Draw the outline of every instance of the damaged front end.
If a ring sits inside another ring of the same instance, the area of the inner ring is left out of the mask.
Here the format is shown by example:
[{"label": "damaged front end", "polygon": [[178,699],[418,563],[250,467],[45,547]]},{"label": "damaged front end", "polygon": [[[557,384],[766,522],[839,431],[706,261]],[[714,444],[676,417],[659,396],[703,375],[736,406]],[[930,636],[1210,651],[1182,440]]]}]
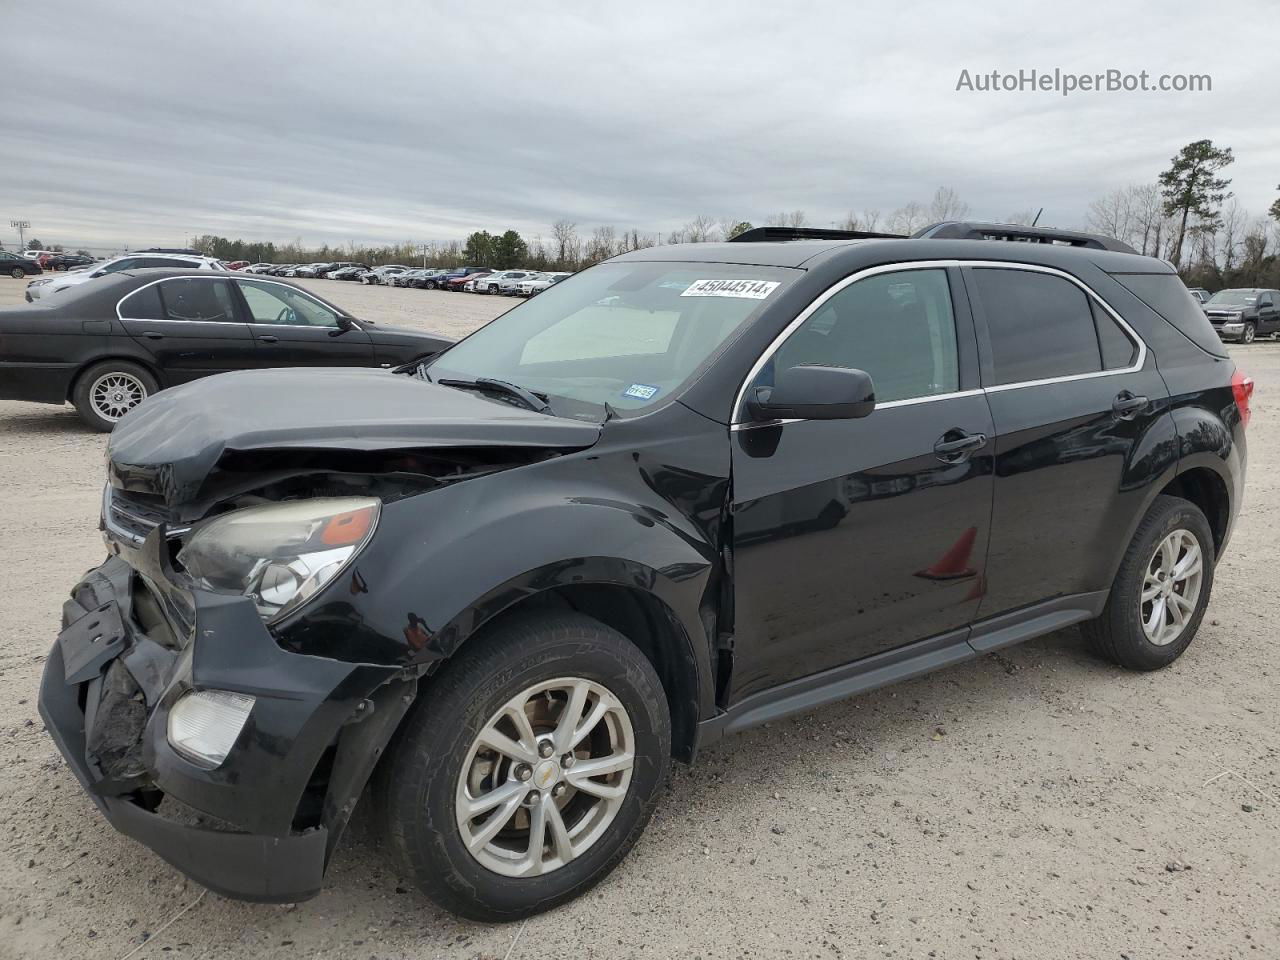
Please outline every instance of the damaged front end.
[{"label": "damaged front end", "polygon": [[[293,902],[318,893],[330,857],[385,746],[411,703],[430,663],[394,629],[377,627],[361,566],[382,523],[394,530],[402,500],[594,444],[599,426],[545,418],[442,388],[427,388],[387,374],[360,374],[370,393],[347,404],[346,417],[255,412],[290,384],[231,375],[161,393],[130,415],[111,437],[101,522],[109,558],[74,587],[42,680],[40,709],[49,730],[80,782],[110,822],[202,884],[223,895],[256,901]],[[398,398],[440,400],[432,417],[392,417],[386,391]],[[305,397],[312,381],[286,376]]]}]

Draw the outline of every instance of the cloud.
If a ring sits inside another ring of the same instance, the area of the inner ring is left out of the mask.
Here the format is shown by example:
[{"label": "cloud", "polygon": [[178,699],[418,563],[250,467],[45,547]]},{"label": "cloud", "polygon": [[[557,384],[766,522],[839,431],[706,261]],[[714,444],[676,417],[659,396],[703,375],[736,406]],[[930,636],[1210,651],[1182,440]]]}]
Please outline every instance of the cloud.
[{"label": "cloud", "polygon": [[[0,139],[0,228],[22,215],[45,243],[171,245],[197,234],[319,243],[449,239],[483,228],[547,235],[557,218],[665,233],[698,214],[760,221],[774,210],[804,209],[816,225],[868,207],[886,212],[948,184],[986,219],[1045,206],[1044,222],[1078,226],[1089,201],[1117,186],[1152,181],[1182,144],[1205,136],[1237,150],[1233,189],[1246,207],[1263,213],[1280,178],[1280,147],[1260,109],[1274,83],[1268,59],[1230,55],[1210,41],[1224,23],[1276,23],[1271,3],[1240,3],[1230,16],[1190,3],[1166,3],[1159,15],[1123,5],[1076,0],[1065,23],[1063,7],[1015,3],[686,3],[514,5],[380,4],[364,7],[224,2],[181,6],[136,0],[124,7],[64,4],[55,18],[8,18],[0,46],[9,93]],[[1212,74],[1212,93],[1057,94],[956,92],[959,72],[1066,70]]]}]

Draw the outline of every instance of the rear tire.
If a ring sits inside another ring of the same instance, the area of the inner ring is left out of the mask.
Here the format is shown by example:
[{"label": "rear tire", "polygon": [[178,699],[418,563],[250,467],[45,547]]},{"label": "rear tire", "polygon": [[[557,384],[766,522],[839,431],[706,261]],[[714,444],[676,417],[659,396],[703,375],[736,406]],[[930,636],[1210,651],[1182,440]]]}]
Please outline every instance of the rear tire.
[{"label": "rear tire", "polygon": [[[1174,662],[1194,640],[1210,597],[1216,560],[1213,535],[1203,512],[1188,500],[1160,495],[1139,525],[1121,563],[1101,617],[1082,626],[1082,631],[1098,654],[1128,669],[1143,671],[1157,670]],[[1193,560],[1198,550],[1198,566]]]},{"label": "rear tire", "polygon": [[109,360],[94,365],[80,375],[72,392],[72,401],[84,423],[98,432],[110,432],[123,416],[160,388],[150,372],[137,364],[126,361]]},{"label": "rear tire", "polygon": [[26,275],[25,271],[19,267],[15,267],[11,269],[10,274],[13,278],[19,280],[23,279]]},{"label": "rear tire", "polygon": [[[385,835],[403,871],[437,904],[466,918],[508,922],[548,909],[579,895],[609,874],[642,833],[667,773],[670,753],[670,719],[663,687],[648,659],[622,635],[593,619],[572,612],[515,617],[473,641],[439,672],[413,706],[378,773],[377,789],[385,819]],[[629,765],[596,774],[585,772],[592,761],[622,758],[631,754]],[[560,725],[579,687],[578,717]],[[564,753],[563,733],[581,732],[581,742]],[[496,731],[507,748],[502,752],[490,747]],[[488,796],[492,805],[471,813]]]}]

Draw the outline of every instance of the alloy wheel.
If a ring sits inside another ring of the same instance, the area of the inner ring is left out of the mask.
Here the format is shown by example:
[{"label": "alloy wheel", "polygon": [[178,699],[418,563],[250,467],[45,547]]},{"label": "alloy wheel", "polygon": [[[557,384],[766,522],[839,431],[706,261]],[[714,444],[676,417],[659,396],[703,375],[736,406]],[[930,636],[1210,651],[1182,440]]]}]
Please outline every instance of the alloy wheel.
[{"label": "alloy wheel", "polygon": [[1165,646],[1174,642],[1181,636],[1195,613],[1202,588],[1204,567],[1203,554],[1197,538],[1187,529],[1177,529],[1166,536],[1157,547],[1147,566],[1140,599],[1140,614],[1146,639],[1158,646]]},{"label": "alloy wheel", "polygon": [[99,377],[92,385],[89,392],[90,401],[96,413],[106,421],[116,422],[148,396],[146,386],[137,378],[126,372],[111,372]]},{"label": "alloy wheel", "polygon": [[15,279],[22,279],[25,275],[24,271],[21,268],[15,267],[10,271],[12,277]]},{"label": "alloy wheel", "polygon": [[1256,332],[1254,325],[1250,324],[1245,324],[1242,338],[1244,343],[1248,344],[1253,342],[1255,338]]},{"label": "alloy wheel", "polygon": [[539,682],[511,699],[491,717],[471,746],[460,773],[455,798],[456,823],[464,845],[481,866],[512,878],[538,876],[558,869],[583,854],[609,830],[627,795],[635,760],[635,738],[632,723],[622,703],[603,685],[583,678],[568,677]]}]

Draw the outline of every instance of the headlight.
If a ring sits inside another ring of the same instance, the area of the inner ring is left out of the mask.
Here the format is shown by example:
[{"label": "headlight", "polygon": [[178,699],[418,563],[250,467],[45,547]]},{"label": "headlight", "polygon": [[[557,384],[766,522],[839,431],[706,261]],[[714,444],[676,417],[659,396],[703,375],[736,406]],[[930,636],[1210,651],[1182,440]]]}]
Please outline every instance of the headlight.
[{"label": "headlight", "polygon": [[169,713],[167,734],[169,742],[175,749],[187,757],[216,767],[224,761],[247,721],[255,701],[253,697],[229,691],[205,690],[186,693],[176,702]]},{"label": "headlight", "polygon": [[305,603],[354,558],[373,535],[381,502],[372,498],[334,498],[305,500],[245,508],[221,516],[196,530],[176,558],[198,585],[210,591],[241,594],[253,599],[260,615],[270,623]]}]

